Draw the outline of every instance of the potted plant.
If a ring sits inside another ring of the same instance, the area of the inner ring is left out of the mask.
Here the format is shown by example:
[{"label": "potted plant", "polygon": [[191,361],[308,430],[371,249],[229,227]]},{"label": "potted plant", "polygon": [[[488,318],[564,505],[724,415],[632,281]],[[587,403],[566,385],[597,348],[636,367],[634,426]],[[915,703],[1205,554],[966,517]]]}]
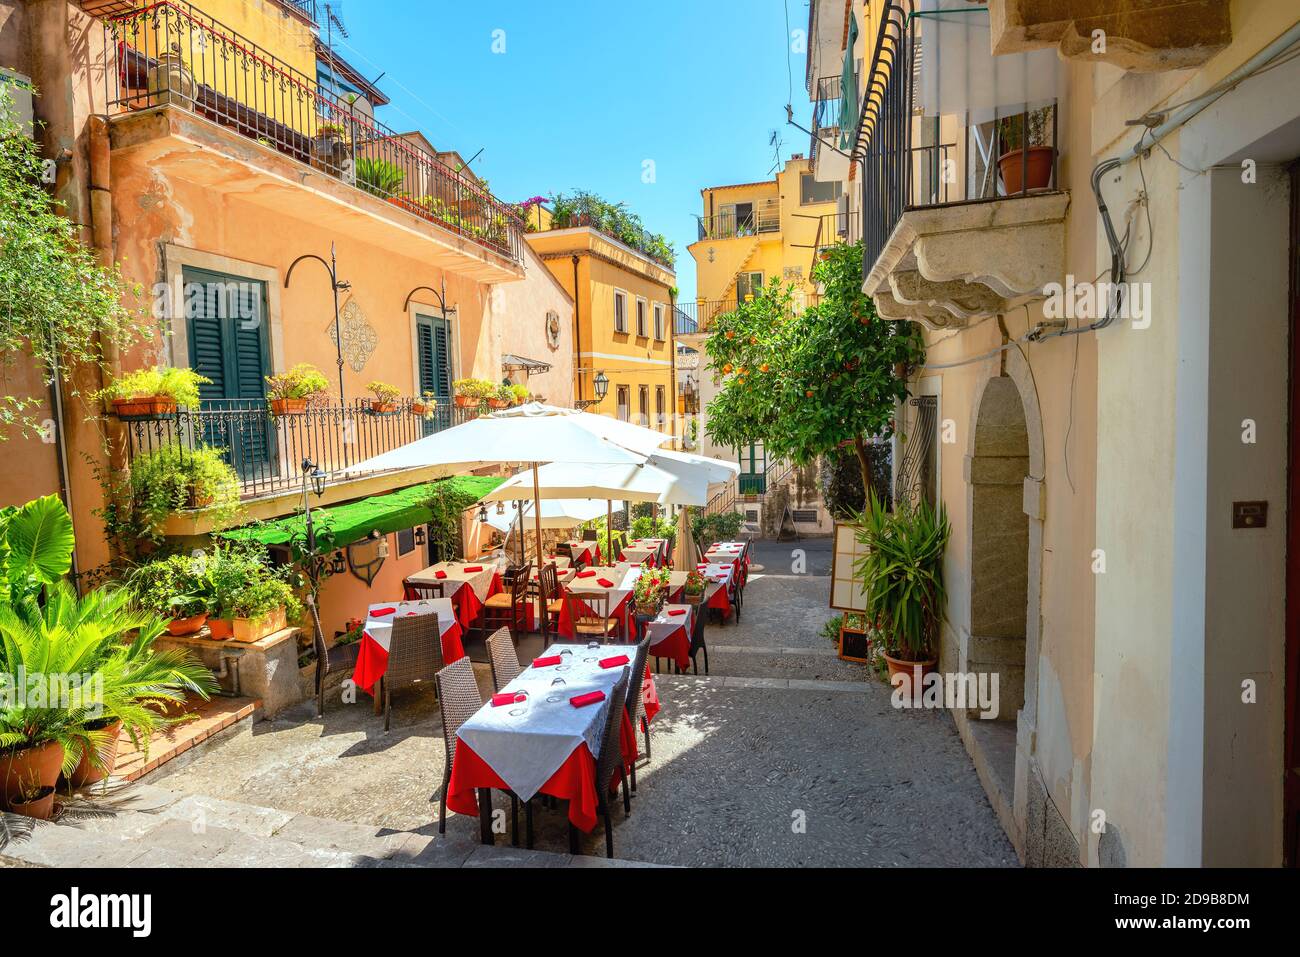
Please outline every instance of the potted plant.
[{"label": "potted plant", "polygon": [[865,618],[873,623],[882,641],[892,683],[897,675],[908,675],[913,695],[920,695],[920,678],[934,669],[946,597],[941,564],[951,529],[942,506],[937,510],[924,500],[916,505],[900,504],[892,514],[871,491],[866,508],[858,520],[857,541],[866,548],[854,567],[866,597]]},{"label": "potted plant", "polygon": [[438,406],[438,402],[436,394],[431,391],[424,391],[421,396],[413,401],[411,408],[412,413],[416,415],[431,419]]},{"label": "potted plant", "polygon": [[643,568],[633,587],[633,598],[636,615],[656,618],[667,598],[671,578],[671,570],[665,569]]},{"label": "potted plant", "polygon": [[385,415],[394,413],[397,409],[396,401],[401,392],[396,387],[384,382],[376,380],[367,384],[366,389],[375,396],[371,403],[371,413],[377,415]]},{"label": "potted plant", "polygon": [[[1053,107],[1047,106],[997,120],[999,137],[1004,151],[998,158],[998,165],[1005,191],[1008,196],[1018,194],[1025,190],[1044,189],[1050,185],[1055,151],[1053,146],[1039,145],[1045,141],[1048,122]],[[1028,145],[1026,141],[1026,125],[1028,129]]]},{"label": "potted plant", "polygon": [[355,162],[356,185],[368,193],[390,201],[396,198],[405,199],[400,192],[405,179],[405,172],[397,165],[385,159],[370,157],[361,157]]},{"label": "potted plant", "polygon": [[126,374],[95,395],[98,399],[110,401],[115,416],[126,419],[156,419],[174,414],[178,408],[196,408],[200,402],[199,385],[212,384],[210,380],[189,369],[159,367],[139,370]]},{"label": "potted plant", "polygon": [[176,555],[142,565],[131,574],[128,585],[139,606],[167,619],[166,631],[173,636],[184,636],[198,633],[207,621],[211,604],[211,590],[201,560],[183,555]]},{"label": "potted plant", "polygon": [[688,573],[683,592],[685,604],[700,605],[704,599],[707,583],[705,577],[697,570],[693,570]]},{"label": "potted plant", "polygon": [[71,788],[76,789],[100,782],[110,775],[114,767],[119,746],[121,732],[124,725],[122,718],[115,716],[109,716],[85,722],[84,728],[89,733],[103,735],[102,740],[98,747],[83,751],[80,761],[72,773],[67,775],[67,781]]},{"label": "potted plant", "polygon": [[168,515],[179,510],[216,508],[233,510],[239,500],[239,478],[227,461],[222,450],[206,446],[191,449],[176,445],[168,445],[133,461],[131,467],[132,486],[137,508],[141,509],[151,526],[160,527]]},{"label": "potted plant", "polygon": [[34,775],[30,780],[20,781],[17,786],[17,793],[9,802],[9,811],[38,820],[48,820],[53,810],[55,787],[51,785],[40,785]]},{"label": "potted plant", "polygon": [[509,387],[514,405],[521,405],[526,403],[529,399],[529,391],[526,385],[522,384],[515,384]]},{"label": "potted plant", "polygon": [[338,122],[327,121],[319,124],[312,142],[313,166],[338,175],[348,157],[348,131],[346,126]]},{"label": "potted plant", "polygon": [[252,643],[284,629],[291,618],[295,620],[301,615],[301,605],[288,583],[274,576],[266,569],[264,575],[248,582],[245,586],[230,596],[230,607],[226,610],[233,616],[232,627],[234,641],[241,643]]},{"label": "potted plant", "polygon": [[318,368],[308,363],[302,363],[285,372],[265,377],[268,388],[267,397],[272,415],[279,416],[303,413],[309,404],[324,394],[329,386],[328,381]]},{"label": "potted plant", "polygon": [[453,384],[455,406],[462,408],[478,407],[484,403],[495,390],[495,386],[485,380],[470,378],[456,380]]},{"label": "potted plant", "polygon": [[515,396],[511,385],[505,384],[494,387],[487,400],[489,408],[498,410],[508,408],[515,404]]},{"label": "potted plant", "polygon": [[168,51],[159,55],[148,71],[146,81],[150,105],[183,104],[193,102],[195,86],[193,74],[185,62],[179,42],[172,42],[169,46]]}]

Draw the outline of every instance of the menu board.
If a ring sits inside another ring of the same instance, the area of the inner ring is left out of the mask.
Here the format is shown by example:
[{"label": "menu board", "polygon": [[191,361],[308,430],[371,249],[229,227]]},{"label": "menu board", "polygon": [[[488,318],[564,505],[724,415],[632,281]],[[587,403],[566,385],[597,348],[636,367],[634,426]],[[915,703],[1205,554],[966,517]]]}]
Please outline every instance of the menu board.
[{"label": "menu board", "polygon": [[861,582],[855,578],[855,568],[858,560],[868,549],[858,541],[858,527],[852,524],[836,522],[834,529],[834,542],[830,607],[841,612],[862,612],[866,610],[866,597]]}]

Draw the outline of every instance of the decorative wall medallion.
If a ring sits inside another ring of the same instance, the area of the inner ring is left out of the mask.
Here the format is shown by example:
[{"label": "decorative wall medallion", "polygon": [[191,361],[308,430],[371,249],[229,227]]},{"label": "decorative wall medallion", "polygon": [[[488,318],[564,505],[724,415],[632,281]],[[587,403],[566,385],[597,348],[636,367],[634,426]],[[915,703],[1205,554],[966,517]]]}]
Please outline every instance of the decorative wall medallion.
[{"label": "decorative wall medallion", "polygon": [[561,332],[560,318],[557,312],[553,310],[547,312],[545,323],[547,344],[552,351],[558,350],[560,344]]},{"label": "decorative wall medallion", "polygon": [[379,554],[379,541],[372,539],[364,539],[347,546],[346,551],[350,571],[353,576],[371,586],[386,559]]},{"label": "decorative wall medallion", "polygon": [[[342,333],[342,354],[354,372],[361,372],[376,349],[379,341],[378,333],[365,317],[355,299],[349,298],[340,311],[339,325]],[[332,319],[327,326],[327,334],[331,342],[337,344],[335,325]]]}]

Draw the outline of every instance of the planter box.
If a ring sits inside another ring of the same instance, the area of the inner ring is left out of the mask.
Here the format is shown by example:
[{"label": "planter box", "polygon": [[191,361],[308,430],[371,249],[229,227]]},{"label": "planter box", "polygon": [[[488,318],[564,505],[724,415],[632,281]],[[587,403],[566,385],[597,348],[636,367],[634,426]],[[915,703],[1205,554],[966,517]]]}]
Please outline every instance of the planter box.
[{"label": "planter box", "polygon": [[270,635],[282,630],[286,627],[286,616],[284,608],[280,608],[261,617],[253,619],[245,618],[234,618],[232,625],[232,640],[238,643],[254,643]]},{"label": "planter box", "polygon": [[164,418],[175,414],[177,410],[176,400],[168,396],[157,395],[142,397],[120,398],[112,400],[113,414],[120,418],[128,419],[151,418]]},{"label": "planter box", "polygon": [[279,416],[301,414],[305,412],[308,400],[303,398],[270,399],[270,410],[272,415]]}]

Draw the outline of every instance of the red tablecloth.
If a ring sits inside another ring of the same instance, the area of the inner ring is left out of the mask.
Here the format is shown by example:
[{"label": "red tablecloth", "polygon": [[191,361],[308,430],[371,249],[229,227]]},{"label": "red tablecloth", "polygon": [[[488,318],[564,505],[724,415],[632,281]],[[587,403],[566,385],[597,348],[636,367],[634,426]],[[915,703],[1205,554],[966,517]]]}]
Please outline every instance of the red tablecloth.
[{"label": "red tablecloth", "polygon": [[[567,599],[563,601],[559,621],[557,626],[558,634],[563,637],[573,639],[577,637],[573,627],[573,623],[569,608],[569,603]],[[630,591],[623,599],[610,613],[611,618],[623,618],[625,633],[627,626],[627,607],[632,594]],[[592,610],[583,603],[584,608],[588,611]]]},{"label": "red tablecloth", "polygon": [[691,641],[688,625],[689,615],[683,617],[683,624],[670,634],[657,640],[649,647],[649,653],[651,657],[672,659],[683,671],[690,667],[691,663],[690,651]]},{"label": "red tablecloth", "polygon": [[[386,671],[388,660],[388,652],[364,633],[358,647],[358,658],[352,677],[353,682],[364,691],[373,695],[375,687]],[[462,629],[458,621],[451,625],[441,637],[444,664],[449,664],[465,656],[462,641]]]},{"label": "red tablecloth", "polygon": [[[591,832],[596,827],[599,797],[596,788],[596,762],[586,744],[580,744],[539,791],[568,802],[568,815],[571,823],[584,832]],[[446,798],[447,807],[459,814],[477,815],[479,811],[475,789],[484,788],[508,790],[508,786],[493,769],[461,739],[457,745]],[[635,732],[624,710],[621,725],[621,735],[625,762],[630,764],[636,760],[637,748]]]},{"label": "red tablecloth", "polygon": [[[457,619],[463,629],[469,629],[482,611],[483,603],[479,600],[472,587],[466,583],[451,595]],[[487,598],[503,591],[500,574],[494,574],[488,589]]]}]

